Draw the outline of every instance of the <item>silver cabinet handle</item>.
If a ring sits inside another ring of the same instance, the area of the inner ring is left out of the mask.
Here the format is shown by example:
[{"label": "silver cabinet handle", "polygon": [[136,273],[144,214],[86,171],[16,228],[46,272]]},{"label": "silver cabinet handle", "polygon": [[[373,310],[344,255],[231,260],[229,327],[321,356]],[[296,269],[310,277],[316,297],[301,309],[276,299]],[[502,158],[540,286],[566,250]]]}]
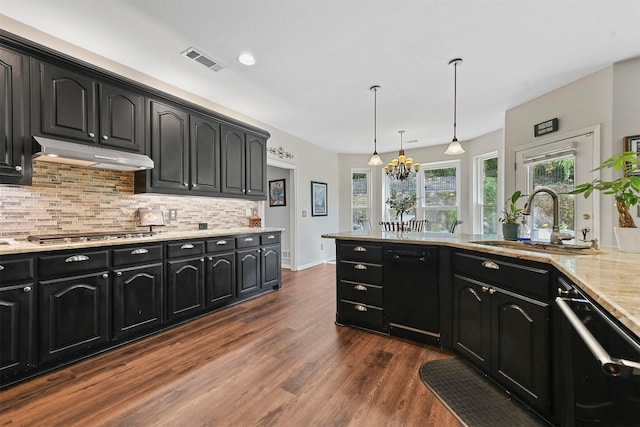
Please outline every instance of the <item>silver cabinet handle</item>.
[{"label": "silver cabinet handle", "polygon": [[0,265],[0,271],[4,270],[6,268],[4,266]]},{"label": "silver cabinet handle", "polygon": [[361,312],[365,312],[368,311],[367,308],[361,305],[356,305],[355,304],[354,309]]},{"label": "silver cabinet handle", "polygon": [[249,237],[248,237],[243,240],[246,242],[252,242],[253,240],[253,238]]},{"label": "silver cabinet handle", "polygon": [[106,135],[103,135],[102,138],[103,140],[107,140],[110,138]]},{"label": "silver cabinet handle", "polygon": [[149,252],[148,249],[144,248],[138,248],[140,249],[135,249],[130,253],[133,255],[147,254]]},{"label": "silver cabinet handle", "polygon": [[21,166],[17,165],[19,166],[15,166],[15,170],[18,172],[21,172],[22,170],[22,166]]},{"label": "silver cabinet handle", "polygon": [[200,260],[201,263],[204,263],[205,261],[204,257],[203,259],[202,257]]},{"label": "silver cabinet handle", "polygon": [[492,261],[485,260],[484,262],[483,260],[482,266],[489,269],[499,270],[500,267],[494,262]]},{"label": "silver cabinet handle", "polygon": [[109,277],[108,273],[104,273],[102,276],[102,278],[106,278],[105,279]]},{"label": "silver cabinet handle", "polygon": [[358,285],[354,285],[354,289],[358,291],[367,291],[367,287],[361,284],[356,284]]},{"label": "silver cabinet handle", "polygon": [[23,292],[27,293],[31,291],[33,289],[29,286],[27,286],[23,288]]},{"label": "silver cabinet handle", "polygon": [[184,181],[183,186],[188,187],[188,183],[186,181],[185,183]]},{"label": "silver cabinet handle", "polygon": [[216,245],[226,245],[228,242],[226,240],[223,240],[216,242]]},{"label": "silver cabinet handle", "polygon": [[193,249],[194,247],[194,245],[192,244],[185,244],[181,246],[181,249]]},{"label": "silver cabinet handle", "polygon": [[605,373],[611,376],[624,376],[637,375],[640,371],[640,362],[632,361],[611,357],[607,352],[586,327],[565,301],[564,299],[557,297],[555,301],[557,305],[596,359],[600,362],[602,368]]},{"label": "silver cabinet handle", "polygon": [[355,246],[357,247],[354,247],[353,251],[356,252],[365,252],[368,250],[364,247],[360,246]]},{"label": "silver cabinet handle", "polygon": [[496,293],[496,290],[490,287],[484,286],[482,286],[481,289],[483,292],[487,292],[492,295]]},{"label": "silver cabinet handle", "polygon": [[213,257],[209,256],[208,259],[210,261],[214,260],[213,259]]},{"label": "silver cabinet handle", "polygon": [[274,239],[277,237],[274,235],[270,235],[266,238],[269,239]]},{"label": "silver cabinet handle", "polygon": [[89,132],[88,135],[88,136],[92,138],[96,135],[92,132]]},{"label": "silver cabinet handle", "polygon": [[197,188],[195,187],[198,185],[194,184],[192,186],[193,188]]},{"label": "silver cabinet handle", "polygon": [[75,255],[70,257],[65,260],[66,263],[74,262],[78,262],[85,261],[89,260],[89,257],[85,255]]},{"label": "silver cabinet handle", "polygon": [[116,274],[117,277],[120,277],[124,274],[120,271],[118,271]]},{"label": "silver cabinet handle", "polygon": [[366,266],[362,264],[357,264],[352,268],[359,270],[367,270],[367,266]]}]

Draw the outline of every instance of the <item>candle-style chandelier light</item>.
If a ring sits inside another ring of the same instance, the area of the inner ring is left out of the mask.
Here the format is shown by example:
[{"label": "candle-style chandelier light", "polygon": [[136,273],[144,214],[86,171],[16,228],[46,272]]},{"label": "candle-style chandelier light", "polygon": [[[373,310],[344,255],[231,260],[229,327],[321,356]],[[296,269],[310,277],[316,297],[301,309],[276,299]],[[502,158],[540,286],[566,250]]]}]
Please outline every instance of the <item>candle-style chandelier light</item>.
[{"label": "candle-style chandelier light", "polygon": [[405,156],[402,143],[404,130],[399,130],[400,135],[401,149],[400,147],[398,158],[394,159],[384,167],[384,171],[390,179],[395,180],[403,181],[407,179],[415,177],[420,166],[420,164],[414,162],[412,158]]}]

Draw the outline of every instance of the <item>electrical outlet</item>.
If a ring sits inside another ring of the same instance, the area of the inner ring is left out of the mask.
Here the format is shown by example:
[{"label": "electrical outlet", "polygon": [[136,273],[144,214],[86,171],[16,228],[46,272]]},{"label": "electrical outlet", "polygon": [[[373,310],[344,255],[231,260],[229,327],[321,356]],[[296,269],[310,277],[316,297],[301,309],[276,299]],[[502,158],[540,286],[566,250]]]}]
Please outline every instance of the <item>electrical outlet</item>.
[{"label": "electrical outlet", "polygon": [[306,217],[307,216],[307,212],[306,210],[302,210],[302,217]]},{"label": "electrical outlet", "polygon": [[324,249],[324,244],[322,244],[320,246],[322,252]]},{"label": "electrical outlet", "polygon": [[177,220],[177,209],[169,209],[169,219],[170,221],[174,221]]}]

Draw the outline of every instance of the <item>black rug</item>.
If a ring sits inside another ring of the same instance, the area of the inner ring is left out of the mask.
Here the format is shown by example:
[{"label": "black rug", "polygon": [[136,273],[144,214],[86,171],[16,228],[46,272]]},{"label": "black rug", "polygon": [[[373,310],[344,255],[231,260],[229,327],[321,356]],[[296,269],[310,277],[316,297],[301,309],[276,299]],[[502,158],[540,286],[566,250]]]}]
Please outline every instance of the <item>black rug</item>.
[{"label": "black rug", "polygon": [[473,427],[490,426],[549,426],[542,419],[530,412],[511,396],[489,380],[484,377],[481,373],[458,358],[430,361],[421,366],[419,373],[422,381],[445,405],[463,424]]}]

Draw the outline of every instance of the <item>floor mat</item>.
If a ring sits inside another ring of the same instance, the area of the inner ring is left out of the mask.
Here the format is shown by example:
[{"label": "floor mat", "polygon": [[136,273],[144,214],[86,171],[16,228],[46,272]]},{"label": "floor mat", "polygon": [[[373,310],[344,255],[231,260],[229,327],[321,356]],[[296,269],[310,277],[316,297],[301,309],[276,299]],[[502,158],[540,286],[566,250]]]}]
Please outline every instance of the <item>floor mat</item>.
[{"label": "floor mat", "polygon": [[463,424],[473,427],[490,426],[542,426],[549,427],[546,423],[534,414],[528,411],[511,396],[487,379],[476,370],[458,358],[429,361],[420,367],[419,372],[421,379],[433,392]]}]

